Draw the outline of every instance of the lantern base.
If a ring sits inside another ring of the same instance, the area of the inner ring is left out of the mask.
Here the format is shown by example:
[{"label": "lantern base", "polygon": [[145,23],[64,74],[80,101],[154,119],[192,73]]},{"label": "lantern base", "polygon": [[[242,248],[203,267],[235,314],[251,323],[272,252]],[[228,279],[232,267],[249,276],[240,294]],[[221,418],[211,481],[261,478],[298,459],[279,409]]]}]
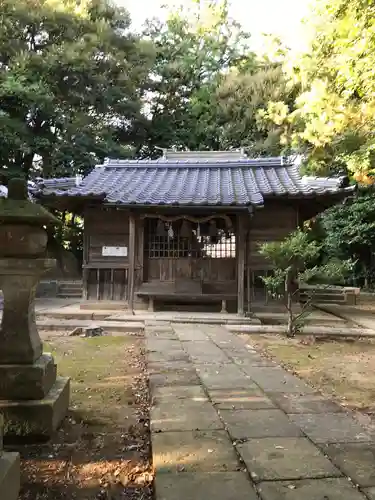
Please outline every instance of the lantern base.
[{"label": "lantern base", "polygon": [[24,364],[0,364],[0,400],[39,400],[44,398],[52,388],[57,379],[57,371],[55,362],[51,354],[43,354],[37,361],[30,365]]},{"label": "lantern base", "polygon": [[4,418],[4,442],[9,443],[37,442],[49,440],[62,421],[66,414],[69,406],[70,386],[70,378],[58,377],[54,385],[45,398],[37,400],[4,400],[0,401],[0,413],[2,413]]}]

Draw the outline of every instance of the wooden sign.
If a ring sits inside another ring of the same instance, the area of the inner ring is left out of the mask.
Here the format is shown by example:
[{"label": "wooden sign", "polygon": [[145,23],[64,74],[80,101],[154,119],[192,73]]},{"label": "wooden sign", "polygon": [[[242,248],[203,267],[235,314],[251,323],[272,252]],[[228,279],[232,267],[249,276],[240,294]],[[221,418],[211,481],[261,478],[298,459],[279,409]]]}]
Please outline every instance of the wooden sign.
[{"label": "wooden sign", "polygon": [[127,257],[128,255],[128,248],[123,246],[115,246],[117,247],[111,246],[103,246],[102,249],[102,256],[109,257]]}]

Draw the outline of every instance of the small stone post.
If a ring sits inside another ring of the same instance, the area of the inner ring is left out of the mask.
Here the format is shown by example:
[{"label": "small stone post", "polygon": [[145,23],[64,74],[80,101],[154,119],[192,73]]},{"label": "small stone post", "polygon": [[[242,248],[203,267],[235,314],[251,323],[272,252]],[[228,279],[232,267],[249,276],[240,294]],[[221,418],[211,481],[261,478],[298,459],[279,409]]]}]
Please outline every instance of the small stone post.
[{"label": "small stone post", "polygon": [[42,275],[56,264],[54,260],[45,258],[47,242],[47,233],[43,227],[57,221],[52,215],[40,205],[29,201],[25,182],[19,179],[14,179],[9,182],[7,198],[0,199],[0,288],[3,292],[4,302],[2,321],[0,327],[0,412],[4,417],[4,439],[48,439],[64,418],[69,404],[69,379],[57,377],[54,359],[50,354],[43,353],[42,345],[36,326],[34,301],[36,288]]},{"label": "small stone post", "polygon": [[0,414],[0,484],[1,500],[17,500],[18,498],[20,487],[20,461],[18,453],[6,453],[2,451],[3,427],[3,419]]}]

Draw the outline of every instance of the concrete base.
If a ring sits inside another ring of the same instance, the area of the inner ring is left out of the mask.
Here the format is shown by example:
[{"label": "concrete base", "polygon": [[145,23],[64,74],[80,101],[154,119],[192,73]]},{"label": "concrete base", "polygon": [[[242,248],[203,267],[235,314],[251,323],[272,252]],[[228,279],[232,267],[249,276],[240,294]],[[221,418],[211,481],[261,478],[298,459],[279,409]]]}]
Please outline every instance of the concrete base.
[{"label": "concrete base", "polygon": [[70,386],[70,381],[68,378],[58,377],[54,385],[45,398],[38,400],[16,401],[6,400],[0,401],[0,412],[4,417],[4,442],[41,441],[48,440],[61,423],[67,412],[69,406]]},{"label": "concrete base", "polygon": [[80,310],[90,310],[94,311],[103,310],[107,311],[116,310],[127,310],[128,306],[127,302],[121,301],[92,301],[88,300],[80,303]]},{"label": "concrete base", "polygon": [[4,453],[0,452],[0,488],[1,500],[17,500],[18,498],[20,487],[20,459],[18,453]]},{"label": "concrete base", "polygon": [[56,366],[53,357],[49,354],[44,354],[32,364],[16,364],[8,365],[0,364],[0,399],[4,399],[19,400],[42,399],[46,396],[53,386],[56,380]]}]

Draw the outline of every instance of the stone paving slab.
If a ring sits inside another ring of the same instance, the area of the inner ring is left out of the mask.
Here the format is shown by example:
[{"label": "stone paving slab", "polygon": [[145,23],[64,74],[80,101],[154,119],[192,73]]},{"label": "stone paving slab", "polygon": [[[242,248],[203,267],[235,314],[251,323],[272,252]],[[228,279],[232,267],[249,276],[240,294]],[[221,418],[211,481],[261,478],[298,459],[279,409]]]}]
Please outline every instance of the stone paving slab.
[{"label": "stone paving slab", "polygon": [[276,408],[270,399],[256,386],[252,387],[249,383],[249,388],[245,389],[238,388],[236,389],[225,389],[209,390],[210,399],[217,409],[222,410],[226,409],[230,410],[249,409],[263,409]]},{"label": "stone paving slab", "polygon": [[372,488],[367,488],[362,491],[365,493],[367,499],[370,500],[375,500],[375,487],[370,487]]},{"label": "stone paving slab", "polygon": [[159,327],[155,326],[157,327],[145,327],[146,335],[147,338],[152,339],[177,340],[178,340],[178,338],[176,334],[172,328],[170,327]]},{"label": "stone paving slab", "polygon": [[155,483],[156,498],[160,500],[258,500],[255,490],[246,476],[243,472],[238,472],[218,473],[213,472],[209,473],[200,473],[156,474]]},{"label": "stone paving slab", "polygon": [[[151,431],[154,463],[156,471],[156,500],[243,500],[354,500],[375,499],[375,483],[373,483],[371,437],[359,424],[338,405],[320,395],[303,381],[264,357],[224,328],[207,325],[184,325],[176,324],[172,326],[176,337],[167,328],[156,333],[152,328],[146,327],[149,348],[148,365],[153,406],[151,410]],[[349,476],[366,488],[367,497],[350,483]],[[258,494],[246,473],[251,475],[259,490]],[[357,447],[348,446],[352,442],[357,443]],[[336,443],[335,448],[327,443]],[[243,462],[239,463],[238,452]]]},{"label": "stone paving slab", "polygon": [[202,401],[208,401],[207,396],[203,389],[200,385],[192,385],[190,386],[169,386],[155,387],[153,394],[153,402],[157,401],[161,402],[165,401],[183,399],[183,400]]},{"label": "stone paving slab", "polygon": [[344,411],[340,405],[326,398],[319,394],[312,394],[304,395],[293,393],[268,393],[268,395],[276,405],[280,407],[286,414],[294,414],[305,413],[309,414],[318,413],[340,413]]},{"label": "stone paving slab", "polygon": [[249,376],[247,376],[242,372],[240,368],[233,364],[216,365],[204,365],[196,364],[197,373],[205,386],[209,390],[214,389],[237,388],[242,388],[255,387]]},{"label": "stone paving slab", "polygon": [[188,353],[194,363],[211,363],[220,364],[231,363],[231,361],[225,353],[214,344],[210,341],[202,342],[195,342],[187,341],[183,342],[183,346],[184,350]]},{"label": "stone paving slab", "polygon": [[223,425],[217,413],[210,402],[197,402],[189,400],[180,400],[174,401],[170,400],[159,403],[151,408],[151,431],[182,431],[205,430],[212,430],[223,429]]},{"label": "stone paving slab", "polygon": [[191,364],[187,358],[181,361],[176,360],[164,361],[160,359],[156,361],[148,361],[147,363],[148,371],[150,374],[166,372],[175,371],[184,371],[189,370],[195,372]]},{"label": "stone paving slab", "polygon": [[301,430],[288,419],[283,411],[276,409],[260,409],[258,410],[220,410],[220,415],[224,422],[227,428],[229,433],[233,439],[259,438],[266,437],[298,437],[302,435]]},{"label": "stone paving slab", "polygon": [[344,413],[335,413],[331,414],[299,414],[289,415],[289,418],[315,443],[323,444],[326,443],[340,443],[363,442],[371,442],[371,436],[367,433],[365,429],[356,422],[353,417]]},{"label": "stone paving slab", "polygon": [[203,332],[201,328],[192,326],[192,325],[186,326],[188,325],[176,325],[175,330],[178,335],[178,336],[181,341],[208,341],[208,339],[207,335]]},{"label": "stone paving slab", "polygon": [[179,386],[194,385],[199,385],[200,383],[199,379],[194,369],[190,369],[186,370],[181,369],[179,370],[173,370],[150,374],[149,379],[149,383],[152,390],[156,387],[175,385]]},{"label": "stone paving slab", "polygon": [[257,482],[268,480],[300,479],[341,476],[340,472],[307,438],[262,438],[264,439],[253,440],[237,445],[237,448],[249,471],[253,480]]},{"label": "stone paving slab", "polygon": [[342,444],[328,445],[321,449],[327,454],[334,464],[342,470],[344,474],[350,477],[353,481],[361,487],[375,487],[375,444],[353,443],[355,444]]},{"label": "stone paving slab", "polygon": [[151,363],[155,362],[157,363],[180,362],[189,362],[189,358],[187,354],[182,350],[173,350],[175,351],[155,352],[148,352],[146,356],[148,362]]},{"label": "stone paving slab", "polygon": [[287,372],[280,367],[264,367],[242,366],[242,370],[246,373],[266,392],[283,392],[303,394],[312,394],[316,392],[314,389],[309,386],[299,378]]},{"label": "stone paving slab", "polygon": [[297,481],[289,481],[265,482],[260,484],[258,489],[261,500],[365,500],[364,495],[357,491],[349,481],[346,479],[312,479]]},{"label": "stone paving slab", "polygon": [[241,366],[258,367],[276,367],[278,366],[276,362],[272,360],[248,353],[244,352],[244,353],[240,355],[236,351],[231,357],[232,361],[237,365]]},{"label": "stone paving slab", "polygon": [[152,443],[153,449],[153,464],[159,473],[182,471],[187,472],[218,472],[235,471],[239,470],[239,464],[238,459],[228,435],[225,431],[186,431],[182,432],[164,432],[155,435]]},{"label": "stone paving slab", "polygon": [[159,352],[163,353],[173,351],[182,351],[181,343],[179,340],[159,338],[152,337],[146,339],[146,350],[149,352]]},{"label": "stone paving slab", "polygon": [[55,330],[59,332],[69,332],[78,327],[85,328],[94,326],[103,328],[104,331],[111,334],[116,333],[125,335],[129,334],[130,335],[134,334],[139,335],[143,334],[144,328],[144,323],[137,321],[122,322],[116,321],[111,321],[97,318],[98,314],[92,318],[92,314],[86,311],[81,315],[86,315],[87,319],[78,318],[74,319],[54,318],[37,318],[36,322],[39,330]]}]

